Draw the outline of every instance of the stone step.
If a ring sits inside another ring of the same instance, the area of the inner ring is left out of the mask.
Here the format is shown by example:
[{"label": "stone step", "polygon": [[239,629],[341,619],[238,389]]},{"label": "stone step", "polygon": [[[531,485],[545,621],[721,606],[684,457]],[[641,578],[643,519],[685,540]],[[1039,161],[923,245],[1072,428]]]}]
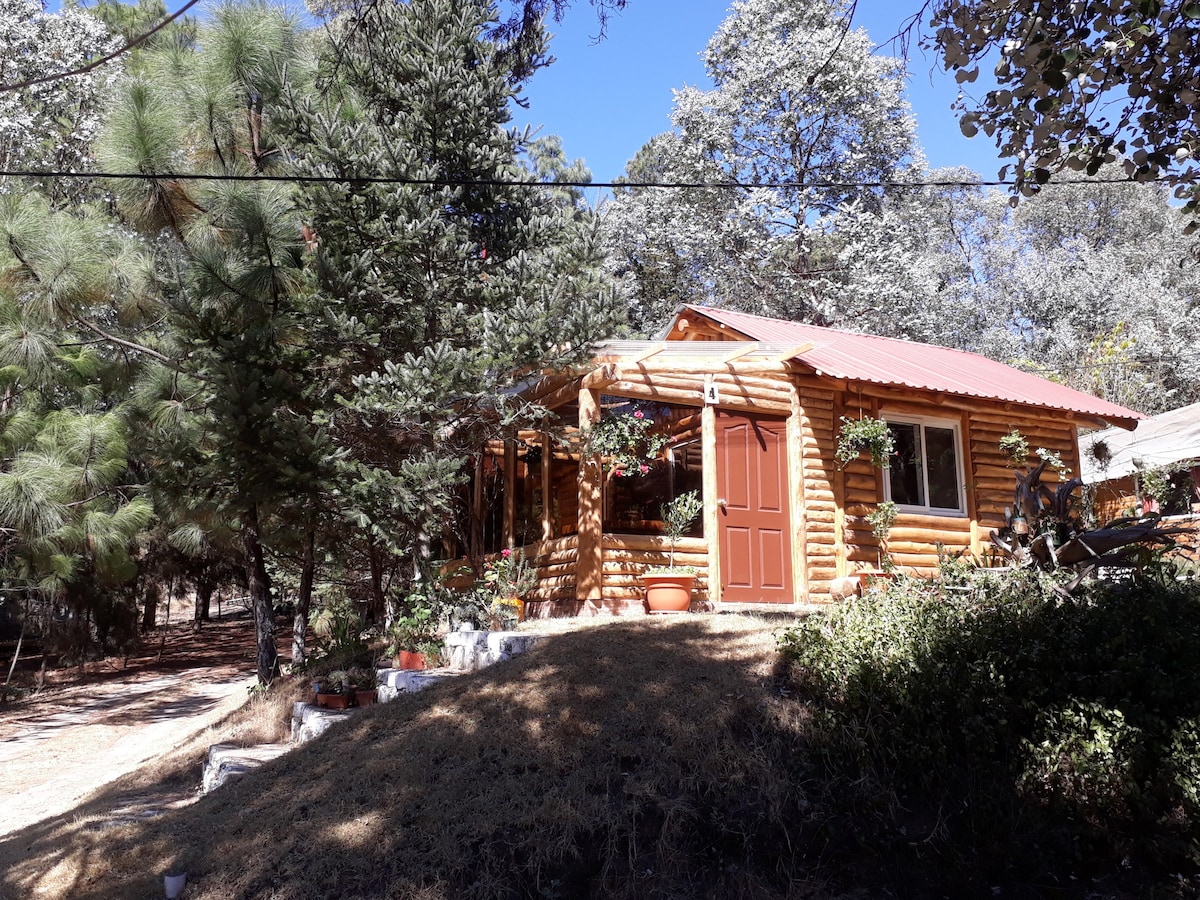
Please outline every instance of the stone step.
[{"label": "stone step", "polygon": [[461,630],[447,634],[445,644],[451,669],[466,672],[476,671],[498,662],[504,661],[527,652],[548,635],[524,632],[468,630]]},{"label": "stone step", "polygon": [[[414,693],[457,675],[478,670],[527,652],[549,635],[521,632],[496,632],[464,630],[450,633],[445,641],[452,666],[430,670],[403,670],[386,668],[377,670],[377,698],[380,703],[390,701],[401,693]],[[231,779],[245,773],[282,754],[292,747],[309,741],[353,715],[356,710],[333,710],[300,700],[293,705],[291,744],[270,744],[247,748],[226,744],[211,745],[204,765],[202,793],[207,793]]]},{"label": "stone step", "polygon": [[241,747],[229,744],[219,744],[210,746],[203,768],[201,794],[207,794],[230,780],[259,767],[265,763],[282,755],[291,749],[291,744],[266,744],[249,747]]}]

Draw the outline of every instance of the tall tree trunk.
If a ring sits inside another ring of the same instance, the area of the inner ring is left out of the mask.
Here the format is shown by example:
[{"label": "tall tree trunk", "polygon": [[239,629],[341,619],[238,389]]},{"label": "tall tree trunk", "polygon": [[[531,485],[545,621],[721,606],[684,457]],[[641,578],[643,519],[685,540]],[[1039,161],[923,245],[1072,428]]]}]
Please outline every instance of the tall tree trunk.
[{"label": "tall tree trunk", "polygon": [[266,570],[264,554],[261,539],[257,505],[251,505],[244,516],[241,533],[251,608],[255,625],[257,656],[257,673],[260,684],[269,685],[277,673],[278,656],[273,627],[273,608],[269,578]]},{"label": "tall tree trunk", "polygon": [[159,586],[155,583],[147,583],[143,601],[144,605],[141,626],[143,632],[151,631],[155,628],[157,607],[159,600]]},{"label": "tall tree trunk", "polygon": [[367,537],[371,584],[371,601],[370,610],[376,621],[380,621],[387,614],[386,603],[383,586],[383,561],[381,551],[376,541],[368,532]]},{"label": "tall tree trunk", "polygon": [[214,589],[214,583],[206,578],[197,579],[195,591],[193,623],[193,630],[199,631],[203,623],[210,621],[211,601]]},{"label": "tall tree trunk", "polygon": [[315,570],[315,529],[310,527],[305,537],[301,573],[293,625],[292,660],[293,667],[306,661],[306,643],[307,619],[310,611]]}]

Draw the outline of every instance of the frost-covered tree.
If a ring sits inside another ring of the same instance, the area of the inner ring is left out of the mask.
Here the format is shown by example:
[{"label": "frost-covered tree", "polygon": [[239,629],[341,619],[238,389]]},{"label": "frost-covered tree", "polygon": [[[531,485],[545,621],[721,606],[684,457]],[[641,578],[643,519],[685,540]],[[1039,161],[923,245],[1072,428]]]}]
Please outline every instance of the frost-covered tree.
[{"label": "frost-covered tree", "polygon": [[1142,410],[1155,411],[1199,400],[1195,379],[1189,375],[1200,333],[1197,305],[1200,300],[1200,269],[1194,239],[1182,234],[1187,215],[1169,204],[1169,191],[1161,185],[1067,183],[1049,185],[1007,216],[1005,235],[988,244],[987,283],[997,304],[1008,303],[1010,327],[996,334],[998,350],[1007,340],[1013,357],[1027,359],[1067,382]]},{"label": "frost-covered tree", "polygon": [[923,180],[967,185],[962,187],[915,187],[890,190],[879,203],[872,206],[856,202],[843,206],[832,223],[830,238],[832,261],[821,281],[822,316],[837,327],[985,352],[984,339],[992,322],[1001,320],[1003,315],[984,300],[982,286],[987,248],[1007,210],[997,209],[994,198],[969,184],[979,178],[967,169],[956,168],[930,172]]},{"label": "frost-covered tree", "polygon": [[[0,170],[86,170],[92,167],[91,146],[100,131],[104,101],[120,71],[119,63],[114,61],[90,72],[14,90],[0,91]],[[53,74],[74,70],[116,49],[118,44],[101,21],[82,9],[68,8],[56,13],[46,13],[40,0],[0,0],[0,85],[12,86]],[[41,190],[58,202],[71,202],[88,189],[87,182],[65,179],[42,179]],[[0,177],[0,191],[24,190],[29,180]]]},{"label": "frost-covered tree", "polygon": [[[677,92],[672,120],[676,130],[645,148],[629,173],[631,181],[696,182],[730,181],[767,186],[743,190],[709,189],[670,191],[633,187],[618,193],[609,214],[619,272],[632,280],[632,295],[645,320],[663,317],[673,303],[697,297],[757,312],[796,318],[822,320],[812,281],[829,262],[822,246],[828,218],[843,204],[854,200],[870,209],[879,206],[879,193],[853,184],[892,180],[919,156],[914,143],[914,124],[903,91],[904,70],[900,60],[872,54],[873,44],[864,30],[849,28],[847,3],[837,0],[796,3],[779,0],[739,0],[708,44],[704,58],[712,89],[686,88]],[[678,274],[692,284],[663,290]],[[650,262],[668,269],[666,279],[649,270]]]},{"label": "frost-covered tree", "polygon": [[[1200,290],[1200,269],[1193,239],[1182,234],[1186,215],[1170,204],[1166,189],[1158,185],[1074,183],[1051,184],[1014,210],[1001,190],[923,188],[892,192],[877,212],[848,206],[838,218],[833,236],[838,247],[836,270],[828,278],[829,315],[837,325],[976,351],[1035,371],[1140,410],[1153,411],[1197,400],[1196,381],[1188,376],[1200,330],[1195,313]],[[934,181],[963,175],[932,173]]]}]

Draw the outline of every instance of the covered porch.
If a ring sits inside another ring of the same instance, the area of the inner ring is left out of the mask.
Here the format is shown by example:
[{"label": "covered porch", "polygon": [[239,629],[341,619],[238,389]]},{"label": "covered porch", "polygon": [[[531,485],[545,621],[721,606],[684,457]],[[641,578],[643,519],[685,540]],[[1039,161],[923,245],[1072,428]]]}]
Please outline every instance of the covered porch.
[{"label": "covered porch", "polygon": [[[527,616],[641,613],[645,594],[639,577],[648,567],[668,565],[668,541],[663,537],[659,506],[685,491],[698,491],[704,511],[691,531],[675,545],[675,565],[695,566],[694,604],[743,602],[795,604],[806,592],[802,531],[804,523],[800,466],[788,462],[803,459],[804,426],[797,391],[790,378],[791,361],[802,348],[747,341],[710,342],[615,342],[602,346],[590,371],[540,378],[527,387],[523,396],[553,412],[554,424],[544,432],[522,431],[509,441],[490,443],[476,467],[472,503],[479,533],[472,535],[472,549],[482,556],[505,547],[521,548],[538,581],[526,598]],[[653,418],[655,428],[670,439],[659,460],[631,477],[584,450],[586,433],[605,416],[636,414]]]}]

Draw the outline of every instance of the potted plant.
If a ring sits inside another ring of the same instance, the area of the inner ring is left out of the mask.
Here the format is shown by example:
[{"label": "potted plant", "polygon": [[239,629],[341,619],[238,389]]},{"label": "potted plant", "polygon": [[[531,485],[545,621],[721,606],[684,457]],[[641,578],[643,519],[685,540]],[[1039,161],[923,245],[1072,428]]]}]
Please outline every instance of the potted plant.
[{"label": "potted plant", "polygon": [[361,708],[375,703],[378,680],[376,672],[372,669],[357,666],[346,670],[346,677],[354,697],[355,705]]},{"label": "potted plant", "polygon": [[853,420],[843,415],[835,455],[839,468],[843,468],[863,453],[867,453],[876,468],[884,468],[895,451],[894,438],[885,420],[881,418],[865,417]]},{"label": "potted plant", "polygon": [[661,507],[664,531],[669,543],[668,565],[664,567],[652,567],[643,572],[642,579],[646,589],[646,603],[649,612],[684,612],[689,608],[691,592],[696,570],[690,566],[675,566],[675,548],[678,540],[697,518],[704,507],[698,491],[688,491]]},{"label": "potted plant", "polygon": [[348,708],[351,698],[349,682],[346,670],[335,670],[318,678],[314,683],[314,687],[318,706],[331,709],[344,709]]},{"label": "potted plant", "polygon": [[434,603],[423,594],[413,594],[408,597],[405,605],[409,611],[405,614],[394,616],[386,631],[386,652],[393,660],[393,667],[403,669],[423,669],[428,666],[423,651],[430,645],[439,646],[439,617]]},{"label": "potted plant", "polygon": [[485,565],[483,582],[491,597],[490,608],[492,624],[506,631],[524,618],[524,597],[537,582],[536,572],[527,564],[523,549],[505,548],[496,559],[488,561]]}]

